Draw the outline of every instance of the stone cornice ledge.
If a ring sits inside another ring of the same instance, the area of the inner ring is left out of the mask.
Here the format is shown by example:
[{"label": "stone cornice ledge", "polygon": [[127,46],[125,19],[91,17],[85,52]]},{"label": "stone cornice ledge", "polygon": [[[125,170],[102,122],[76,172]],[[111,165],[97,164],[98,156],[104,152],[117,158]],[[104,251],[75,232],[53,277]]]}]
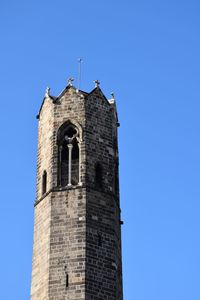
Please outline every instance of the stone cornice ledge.
[{"label": "stone cornice ledge", "polygon": [[34,204],[34,208],[35,207],[47,196],[52,192],[60,192],[68,190],[72,190],[76,189],[85,188],[86,186],[82,184],[82,185],[71,186],[59,187],[54,187],[52,188],[43,195],[38,200],[37,198]]}]

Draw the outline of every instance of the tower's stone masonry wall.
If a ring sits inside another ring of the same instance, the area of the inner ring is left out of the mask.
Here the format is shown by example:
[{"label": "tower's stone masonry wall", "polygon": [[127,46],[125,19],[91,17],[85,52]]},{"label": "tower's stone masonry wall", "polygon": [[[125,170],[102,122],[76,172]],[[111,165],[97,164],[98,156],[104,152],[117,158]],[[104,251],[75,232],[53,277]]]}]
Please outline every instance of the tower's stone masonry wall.
[{"label": "tower's stone masonry wall", "polygon": [[114,107],[108,103],[108,102],[98,90],[95,90],[92,94],[88,96],[85,102],[86,118],[86,127],[85,132],[86,139],[87,167],[87,185],[95,187],[95,178],[94,174],[95,170],[95,165],[98,161],[102,165],[103,173],[103,192],[114,193],[114,183],[115,175],[114,168],[115,162],[118,157],[117,148],[113,147],[117,139],[116,131],[113,130],[113,126],[117,127],[117,124],[114,124],[113,113]]},{"label": "tower's stone masonry wall", "polygon": [[40,117],[38,127],[38,144],[37,167],[37,189],[36,187],[37,195],[37,199],[39,199],[42,195],[42,176],[45,169],[47,173],[47,190],[51,189],[52,183],[52,161],[53,145],[54,147],[53,140],[53,108],[51,99],[47,98],[46,98],[40,114]]},{"label": "tower's stone masonry wall", "polygon": [[[85,221],[86,211],[86,194],[85,189],[80,188],[78,189],[74,189],[58,192],[53,192],[51,198],[52,203],[51,216],[50,252],[50,267],[49,290],[49,300],[77,299],[84,299],[85,291],[85,268],[86,236],[86,225]],[[66,276],[68,275],[69,286],[66,286]]]},{"label": "tower's stone masonry wall", "polygon": [[48,299],[48,289],[49,273],[50,257],[49,253],[50,237],[51,215],[51,199],[49,195],[35,207],[34,231],[34,248],[32,266],[32,281],[31,296],[31,300]]},{"label": "tower's stone masonry wall", "polygon": [[[98,87],[89,94],[75,91],[73,87],[68,86],[58,99],[47,97],[44,102],[40,112],[39,122],[37,181],[37,195],[35,209],[35,219],[34,242],[31,300],[122,300],[121,238],[119,197],[118,188],[118,177],[116,165],[118,165],[117,132],[117,123],[115,106],[107,101]],[[80,147],[79,158],[81,162],[81,184],[69,187],[60,187],[58,179],[58,163],[59,151],[57,141],[58,129],[66,122],[70,122],[79,128]],[[102,186],[97,186],[95,168],[98,162],[102,168]],[[47,173],[47,192],[42,196],[42,175],[45,169]]]},{"label": "tower's stone masonry wall", "polygon": [[119,225],[118,209],[115,204],[113,196],[104,195],[100,192],[90,189],[87,193],[87,210],[88,214],[87,221],[87,241],[86,264],[86,299],[93,299],[94,294],[99,299],[109,299],[111,300],[122,299],[121,280],[121,265],[120,254],[121,256],[120,239],[119,234],[117,229]]},{"label": "tower's stone masonry wall", "polygon": [[[115,176],[117,176],[115,166],[118,161],[118,151],[116,146],[117,142],[117,124],[114,117],[115,107],[107,102],[97,89],[96,91],[89,96],[86,101],[86,142],[87,164],[87,224],[86,231],[87,229],[86,276],[86,300],[95,299],[122,300],[122,280],[121,259],[120,214],[118,190],[115,189]],[[95,170],[94,166],[98,161],[102,166],[102,187],[99,189],[95,184]]]}]

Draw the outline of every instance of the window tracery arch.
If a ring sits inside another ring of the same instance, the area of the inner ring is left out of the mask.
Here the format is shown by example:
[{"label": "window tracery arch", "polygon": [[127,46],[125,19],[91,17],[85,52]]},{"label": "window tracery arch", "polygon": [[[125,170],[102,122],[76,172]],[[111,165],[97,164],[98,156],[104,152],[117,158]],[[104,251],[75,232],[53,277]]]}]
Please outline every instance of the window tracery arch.
[{"label": "window tracery arch", "polygon": [[59,128],[57,136],[57,142],[59,150],[58,169],[58,183],[60,187],[70,186],[81,185],[81,149],[82,133],[80,125],[76,125],[69,121],[67,121]]}]

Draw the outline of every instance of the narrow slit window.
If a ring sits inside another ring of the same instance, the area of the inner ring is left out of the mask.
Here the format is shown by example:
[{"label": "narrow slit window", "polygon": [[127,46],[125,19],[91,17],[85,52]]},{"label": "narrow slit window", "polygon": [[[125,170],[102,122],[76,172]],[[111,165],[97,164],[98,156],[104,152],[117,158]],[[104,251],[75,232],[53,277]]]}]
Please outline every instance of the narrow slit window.
[{"label": "narrow slit window", "polygon": [[64,274],[66,275],[66,280],[65,285],[66,283],[66,288],[68,288],[69,284],[69,277],[68,273]]},{"label": "narrow slit window", "polygon": [[47,187],[47,173],[48,172],[44,171],[42,177],[42,195],[46,193]]},{"label": "narrow slit window", "polygon": [[101,188],[103,184],[103,178],[102,171],[102,167],[100,163],[97,163],[95,167],[95,181],[96,187]]}]

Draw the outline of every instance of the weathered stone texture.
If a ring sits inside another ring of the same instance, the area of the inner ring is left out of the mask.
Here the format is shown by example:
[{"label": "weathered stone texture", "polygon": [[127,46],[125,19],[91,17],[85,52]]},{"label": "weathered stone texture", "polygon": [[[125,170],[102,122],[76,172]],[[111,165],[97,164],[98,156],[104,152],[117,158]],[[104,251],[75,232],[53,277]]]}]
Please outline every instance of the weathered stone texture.
[{"label": "weathered stone texture", "polygon": [[[68,86],[58,98],[49,97],[45,99],[40,111],[39,120],[38,154],[37,169],[37,194],[35,206],[35,221],[31,300],[81,300],[101,300],[122,300],[122,276],[121,253],[121,240],[118,171],[117,122],[116,108],[114,103],[109,103],[98,87],[90,93],[78,92],[72,87]],[[61,126],[68,122],[74,125],[79,133],[79,144],[80,180],[79,184],[70,186],[62,186],[59,176],[61,157],[59,153],[58,134]],[[45,170],[47,174],[47,182],[46,191],[42,195],[42,175]],[[101,184],[97,183],[96,166],[99,162],[101,166]]]},{"label": "weathered stone texture", "polygon": [[35,207],[35,213],[34,236],[34,249],[32,267],[32,277],[31,298],[32,300],[41,299],[48,299],[48,291],[49,269],[49,265],[50,259],[49,252],[50,236],[51,214],[51,202],[50,195],[49,195]]},{"label": "weathered stone texture", "polygon": [[[87,182],[88,186],[87,193],[87,212],[88,216],[87,220],[86,275],[86,291],[87,299],[107,299],[111,300],[122,299],[121,264],[121,243],[119,223],[120,221],[119,195],[115,188],[115,178],[117,175],[115,165],[118,164],[118,151],[116,146],[117,134],[116,129],[117,125],[114,118],[114,109],[97,89],[86,99],[86,142],[87,164]],[[96,162],[100,162],[103,170],[103,183],[100,189],[95,186],[94,173],[94,166]],[[101,237],[101,245],[98,245],[99,234]],[[97,216],[96,221],[91,217]],[[94,294],[96,298],[93,298]]]}]

